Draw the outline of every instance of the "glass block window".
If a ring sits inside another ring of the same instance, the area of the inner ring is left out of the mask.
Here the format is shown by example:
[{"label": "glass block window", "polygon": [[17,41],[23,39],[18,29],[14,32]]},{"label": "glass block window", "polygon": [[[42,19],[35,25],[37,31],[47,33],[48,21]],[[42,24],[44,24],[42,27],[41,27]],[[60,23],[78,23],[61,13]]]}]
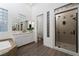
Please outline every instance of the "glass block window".
[{"label": "glass block window", "polygon": [[8,10],[1,8],[0,9],[0,32],[4,32],[8,31]]}]

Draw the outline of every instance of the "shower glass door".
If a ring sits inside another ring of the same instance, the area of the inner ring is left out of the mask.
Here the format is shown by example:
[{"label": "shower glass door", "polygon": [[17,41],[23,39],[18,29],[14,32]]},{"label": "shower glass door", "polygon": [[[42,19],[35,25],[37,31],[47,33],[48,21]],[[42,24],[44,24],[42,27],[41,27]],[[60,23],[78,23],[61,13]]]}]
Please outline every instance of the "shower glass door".
[{"label": "shower glass door", "polygon": [[77,9],[74,9],[70,10],[63,12],[55,14],[55,22],[56,36],[56,40],[55,44],[57,47],[66,49],[71,51],[78,52],[77,41]]}]

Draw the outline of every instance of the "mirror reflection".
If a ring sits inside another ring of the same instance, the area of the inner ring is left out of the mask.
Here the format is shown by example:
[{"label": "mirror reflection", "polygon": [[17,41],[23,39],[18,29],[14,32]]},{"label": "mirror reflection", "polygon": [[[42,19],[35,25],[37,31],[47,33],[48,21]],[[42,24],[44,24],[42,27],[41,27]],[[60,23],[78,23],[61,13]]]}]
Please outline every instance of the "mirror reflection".
[{"label": "mirror reflection", "polygon": [[34,22],[32,21],[27,20],[26,16],[25,16],[21,14],[20,14],[17,20],[13,21],[12,27],[12,31],[20,31],[24,32],[31,31],[34,29]]}]

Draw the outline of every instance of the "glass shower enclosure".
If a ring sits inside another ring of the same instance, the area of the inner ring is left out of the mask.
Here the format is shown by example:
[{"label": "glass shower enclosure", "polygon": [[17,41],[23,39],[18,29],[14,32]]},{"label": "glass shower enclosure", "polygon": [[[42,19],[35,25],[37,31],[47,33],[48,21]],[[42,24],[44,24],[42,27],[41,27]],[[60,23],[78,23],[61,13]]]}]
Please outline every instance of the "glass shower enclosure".
[{"label": "glass shower enclosure", "polygon": [[[74,7],[78,4],[69,4],[67,5],[66,5],[62,7],[55,9],[55,46],[57,46],[59,48],[63,48],[67,50],[73,51],[74,52],[78,52],[78,34],[77,36],[78,32],[77,34],[78,30],[76,29],[78,29],[77,25],[78,25],[77,21],[78,23],[78,11],[77,7]],[[71,8],[70,9],[70,7],[71,7]]]}]

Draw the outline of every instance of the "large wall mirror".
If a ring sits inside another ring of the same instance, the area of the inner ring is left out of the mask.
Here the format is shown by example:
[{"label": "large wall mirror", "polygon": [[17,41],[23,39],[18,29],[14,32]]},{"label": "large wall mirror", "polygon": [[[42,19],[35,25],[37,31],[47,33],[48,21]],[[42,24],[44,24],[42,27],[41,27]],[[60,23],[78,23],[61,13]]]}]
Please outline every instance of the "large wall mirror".
[{"label": "large wall mirror", "polygon": [[13,21],[12,27],[12,31],[18,31],[27,32],[29,30],[33,30],[34,28],[34,22],[29,20],[27,20],[26,16],[22,14],[19,14],[18,18],[14,23]]}]

